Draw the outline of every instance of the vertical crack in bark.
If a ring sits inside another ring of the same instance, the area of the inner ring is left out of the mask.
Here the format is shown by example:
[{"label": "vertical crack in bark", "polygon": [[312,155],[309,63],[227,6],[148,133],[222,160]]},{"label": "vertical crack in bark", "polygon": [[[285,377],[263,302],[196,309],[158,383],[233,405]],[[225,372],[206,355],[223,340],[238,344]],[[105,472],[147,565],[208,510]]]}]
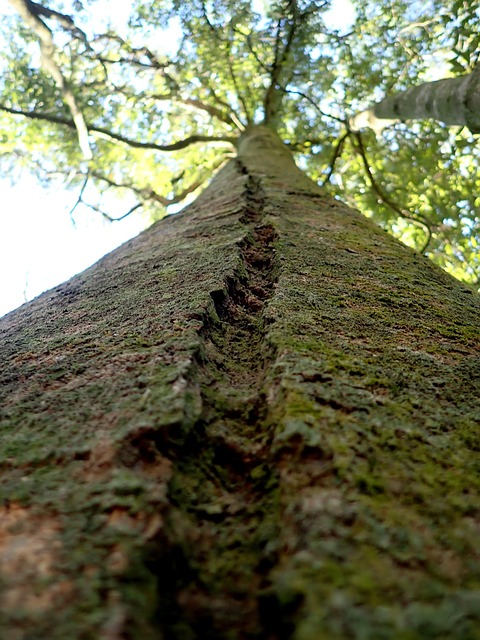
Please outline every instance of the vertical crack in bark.
[{"label": "vertical crack in bark", "polygon": [[[243,222],[249,230],[239,247],[242,259],[237,272],[227,283],[224,290],[212,293],[212,309],[202,332],[204,350],[200,357],[199,378],[203,403],[202,414],[187,443],[178,454],[170,496],[175,507],[169,521],[171,540],[177,550],[175,565],[169,564],[168,572],[177,585],[169,584],[170,598],[161,593],[160,625],[173,638],[186,636],[177,630],[186,626],[196,637],[229,638],[235,628],[236,637],[256,637],[260,629],[257,600],[262,578],[273,563],[274,550],[266,548],[267,542],[272,540],[276,525],[271,515],[276,483],[267,461],[268,435],[264,382],[275,353],[266,336],[264,309],[273,292],[276,268],[273,244],[277,235],[274,229],[263,222],[264,198],[258,181],[248,176]],[[265,494],[265,485],[273,490]]]}]

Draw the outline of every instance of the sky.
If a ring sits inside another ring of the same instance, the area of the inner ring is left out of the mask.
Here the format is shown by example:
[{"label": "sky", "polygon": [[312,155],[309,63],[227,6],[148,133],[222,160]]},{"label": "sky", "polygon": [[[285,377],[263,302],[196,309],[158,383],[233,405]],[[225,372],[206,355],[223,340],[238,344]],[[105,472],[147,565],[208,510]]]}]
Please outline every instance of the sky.
[{"label": "sky", "polygon": [[[19,183],[14,185],[5,177],[0,179],[0,316],[82,271],[127,240],[136,235],[146,226],[145,219],[135,213],[119,222],[109,222],[98,213],[82,205],[78,206],[72,217],[70,213],[79,195],[69,191],[59,182],[53,189],[42,188],[32,176],[24,175]],[[332,9],[326,16],[329,26],[341,29],[349,26],[353,22],[354,14],[350,0],[333,0]],[[118,201],[118,211],[111,211],[112,216],[129,209]],[[121,17],[117,10],[121,7],[128,8],[128,1],[116,4],[115,15]],[[179,35],[172,33],[172,40]],[[256,0],[260,5],[263,0]]]},{"label": "sky", "polygon": [[6,179],[0,181],[1,199],[0,224],[0,316],[5,313],[85,269],[101,257],[141,231],[146,223],[140,216],[129,216],[120,222],[110,223],[99,214],[86,207],[78,207],[74,214],[74,225],[69,213],[76,201],[75,193],[65,191],[60,187],[56,190],[47,190],[38,185],[33,177],[25,176],[20,183],[12,187]]}]

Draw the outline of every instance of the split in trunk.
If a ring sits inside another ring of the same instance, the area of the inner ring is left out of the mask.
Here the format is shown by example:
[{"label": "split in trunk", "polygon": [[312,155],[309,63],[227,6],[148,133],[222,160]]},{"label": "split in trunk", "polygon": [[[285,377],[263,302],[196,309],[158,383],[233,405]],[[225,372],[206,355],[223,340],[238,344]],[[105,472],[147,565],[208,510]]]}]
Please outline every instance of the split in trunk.
[{"label": "split in trunk", "polygon": [[307,640],[366,638],[475,638],[480,620],[480,564],[478,552],[479,299],[471,290],[386,234],[355,211],[327,196],[296,168],[288,151],[269,128],[253,127],[239,141],[238,154],[185,212],[164,219],[78,276],[2,319],[1,422],[2,450],[0,540],[0,635],[5,639],[222,638],[293,638]]}]

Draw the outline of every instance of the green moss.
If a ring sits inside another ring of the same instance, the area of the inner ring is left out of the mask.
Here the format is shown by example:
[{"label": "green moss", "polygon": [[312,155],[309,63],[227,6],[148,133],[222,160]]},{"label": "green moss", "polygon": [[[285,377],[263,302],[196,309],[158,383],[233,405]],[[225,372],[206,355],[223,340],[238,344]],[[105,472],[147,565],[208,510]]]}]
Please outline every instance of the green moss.
[{"label": "green moss", "polygon": [[478,453],[478,298],[465,298],[461,287],[344,206],[324,198],[307,182],[285,174],[278,180],[247,178],[232,164],[218,186],[223,195],[193,210],[193,216],[171,217],[81,276],[16,312],[2,342],[1,407],[2,467],[0,497],[58,522],[55,571],[37,584],[48,590],[58,576],[73,583],[75,597],[52,612],[6,611],[5,617],[38,637],[93,639],[114,620],[122,620],[124,634],[153,640],[161,635],[186,638],[292,637],[298,639],[478,639],[480,574],[477,528],[480,487]]}]

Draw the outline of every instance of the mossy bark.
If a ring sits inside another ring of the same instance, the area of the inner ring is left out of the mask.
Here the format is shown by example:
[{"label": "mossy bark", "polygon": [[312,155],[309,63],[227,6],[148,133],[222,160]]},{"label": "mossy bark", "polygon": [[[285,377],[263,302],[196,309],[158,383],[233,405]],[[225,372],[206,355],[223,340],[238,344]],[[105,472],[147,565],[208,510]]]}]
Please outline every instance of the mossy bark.
[{"label": "mossy bark", "polygon": [[180,214],[164,219],[86,271],[1,319],[0,636],[3,640],[221,639],[265,638],[271,640],[480,638],[479,478],[480,302],[472,291],[338,201],[328,197],[296,168],[289,154],[271,130],[249,128],[238,144],[238,153],[193,205]]}]

